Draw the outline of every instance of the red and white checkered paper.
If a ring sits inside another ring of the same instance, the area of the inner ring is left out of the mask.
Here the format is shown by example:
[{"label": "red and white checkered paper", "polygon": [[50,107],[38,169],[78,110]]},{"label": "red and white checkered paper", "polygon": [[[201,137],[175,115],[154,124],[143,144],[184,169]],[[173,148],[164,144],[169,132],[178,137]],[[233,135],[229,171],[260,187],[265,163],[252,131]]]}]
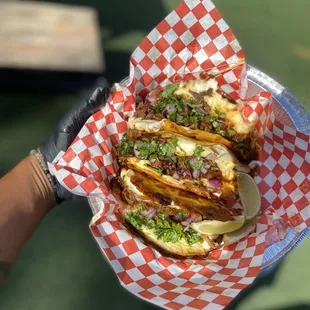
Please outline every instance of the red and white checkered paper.
[{"label": "red and white checkered paper", "polygon": [[210,0],[186,0],[165,18],[143,41],[137,48],[130,59],[130,78],[122,84],[115,84],[112,93],[105,106],[90,118],[67,151],[59,154],[49,168],[62,185],[77,195],[98,197],[102,199],[105,207],[94,216],[90,228],[101,249],[112,265],[122,285],[137,296],[162,307],[173,309],[222,309],[243,289],[255,279],[262,263],[265,246],[265,234],[272,224],[272,218],[281,218],[292,227],[300,231],[310,225],[309,197],[310,145],[309,137],[274,120],[271,105],[271,93],[264,92],[244,101],[243,115],[251,121],[257,121],[257,127],[261,135],[260,141],[261,151],[259,155],[260,171],[257,181],[262,197],[262,205],[263,213],[255,232],[240,242],[211,253],[207,259],[198,258],[177,260],[166,257],[133,235],[124,227],[114,198],[109,191],[111,178],[116,175],[118,168],[113,148],[127,129],[127,118],[133,115],[136,100],[140,100],[150,89],[183,79],[195,79],[200,76],[215,75],[222,89],[236,100],[244,99],[247,89],[246,73],[243,52],[233,33]]}]

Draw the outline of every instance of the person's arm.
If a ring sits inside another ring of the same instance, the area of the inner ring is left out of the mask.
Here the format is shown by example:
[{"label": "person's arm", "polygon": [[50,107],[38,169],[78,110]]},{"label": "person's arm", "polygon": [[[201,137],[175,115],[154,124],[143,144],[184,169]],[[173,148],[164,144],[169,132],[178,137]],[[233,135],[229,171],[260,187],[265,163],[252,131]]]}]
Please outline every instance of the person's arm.
[{"label": "person's arm", "polygon": [[60,151],[66,151],[88,118],[103,105],[106,100],[109,93],[109,88],[97,88],[90,98],[82,101],[77,104],[65,115],[60,120],[55,131],[40,148],[39,159],[34,155],[30,155],[22,161],[11,171],[0,180],[0,285],[3,283],[9,270],[10,266],[14,261],[22,248],[42,219],[55,204],[67,199],[71,197],[71,193],[67,191],[55,180],[51,183],[41,166],[43,161],[44,166],[53,160]]},{"label": "person's arm", "polygon": [[55,204],[55,198],[51,186],[35,156],[31,155],[22,161],[10,172],[0,180],[0,272],[0,284],[4,281],[10,265],[14,261],[22,247],[34,230],[39,224],[41,220]]}]

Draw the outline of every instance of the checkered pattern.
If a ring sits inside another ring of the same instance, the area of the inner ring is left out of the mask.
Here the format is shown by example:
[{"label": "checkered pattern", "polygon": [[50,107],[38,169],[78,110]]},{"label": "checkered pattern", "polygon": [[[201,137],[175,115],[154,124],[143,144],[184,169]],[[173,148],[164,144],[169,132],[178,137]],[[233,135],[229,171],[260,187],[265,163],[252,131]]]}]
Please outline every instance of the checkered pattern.
[{"label": "checkered pattern", "polygon": [[260,141],[262,149],[260,153],[260,159],[263,163],[260,168],[260,172],[257,181],[262,197],[262,206],[263,210],[272,210],[276,216],[281,218],[297,231],[301,231],[310,225],[310,211],[309,207],[310,197],[310,178],[309,174],[310,164],[310,137],[278,122],[274,120],[272,130],[268,130]]},{"label": "checkered pattern", "polygon": [[260,136],[263,136],[267,130],[272,128],[274,120],[274,116],[272,108],[272,104],[271,95],[269,92],[261,92],[260,94],[251,98],[247,99],[241,111],[244,117],[250,122],[256,123],[256,128]]},{"label": "checkered pattern", "polygon": [[215,74],[221,88],[235,99],[242,101],[247,89],[247,83],[243,52],[232,32],[210,0],[186,0],[153,30],[134,52],[131,58],[130,78],[127,83],[114,85],[112,93],[105,106],[90,118],[67,151],[60,153],[49,167],[60,183],[75,194],[85,196],[94,196],[103,199],[105,206],[92,220],[90,227],[95,238],[114,269],[122,285],[132,293],[150,302],[169,309],[222,309],[244,288],[254,280],[261,266],[265,247],[265,236],[275,218],[279,218],[297,230],[301,230],[310,225],[310,213],[309,209],[310,189],[309,171],[310,145],[309,137],[274,120],[269,93],[264,92],[243,102],[242,113],[249,122],[255,122],[260,135],[260,171],[257,181],[262,197],[263,214],[255,232],[237,244],[212,252],[207,259],[197,257],[190,260],[176,260],[163,256],[124,228],[114,198],[109,192],[109,182],[118,169],[113,147],[117,144],[127,129],[127,120],[135,111],[135,102],[153,88],[182,79],[194,79],[200,76],[207,76]]},{"label": "checkered pattern", "polygon": [[220,83],[224,88],[223,90],[235,99],[238,99],[238,91],[240,83],[241,70],[239,65],[244,62],[244,54],[239,44],[231,30],[222,18],[220,14],[211,1],[192,0],[183,2],[158,25],[151,32],[142,42],[133,54],[131,59],[132,67],[131,76],[135,76],[136,88],[136,92],[141,98],[149,91],[158,86],[164,86],[172,82],[196,78],[200,75],[213,75],[228,72],[222,76],[224,80]]},{"label": "checkered pattern", "polygon": [[[248,238],[223,250],[215,251],[207,259],[199,258],[188,260],[178,260],[165,257],[155,250],[145,244],[126,230],[121,223],[117,213],[112,212],[108,214],[103,211],[91,225],[91,230],[100,247],[107,257],[118,276],[121,283],[126,289],[140,297],[165,308],[180,309],[185,307],[189,309],[220,309],[227,305],[239,292],[254,280],[260,268],[264,251],[264,234],[259,231]],[[268,225],[260,224],[264,228]]]}]

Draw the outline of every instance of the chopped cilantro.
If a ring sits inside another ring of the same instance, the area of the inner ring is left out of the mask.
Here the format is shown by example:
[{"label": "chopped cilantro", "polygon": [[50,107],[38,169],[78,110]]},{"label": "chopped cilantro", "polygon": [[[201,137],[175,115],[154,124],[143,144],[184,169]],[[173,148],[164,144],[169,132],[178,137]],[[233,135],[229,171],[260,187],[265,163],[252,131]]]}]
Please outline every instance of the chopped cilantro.
[{"label": "chopped cilantro", "polygon": [[119,146],[120,155],[123,156],[127,156],[131,154],[133,154],[134,148],[134,142],[129,140],[129,139],[127,135],[128,134],[124,134],[121,140],[121,142]]},{"label": "chopped cilantro", "polygon": [[170,157],[173,156],[176,151],[176,149],[178,145],[178,140],[179,139],[175,138],[173,139],[172,139],[166,143],[158,145],[158,154],[160,158]]},{"label": "chopped cilantro", "polygon": [[196,123],[205,118],[205,114],[204,114],[200,112],[195,109],[194,109],[188,113],[188,114],[183,117],[183,123],[190,123],[188,124]]},{"label": "chopped cilantro", "polygon": [[156,224],[154,232],[160,241],[175,243],[179,241],[183,236],[183,229],[181,224],[179,223],[168,222],[168,221],[160,219]]},{"label": "chopped cilantro", "polygon": [[224,118],[226,117],[226,113],[218,110],[219,109],[215,109],[215,111],[219,117]]},{"label": "chopped cilantro", "polygon": [[195,151],[194,149],[194,154],[192,154],[196,157],[200,157],[201,153],[205,152],[204,151],[204,148],[201,146],[196,146]]},{"label": "chopped cilantro", "polygon": [[216,120],[215,120],[211,122],[214,132],[221,135],[225,135],[226,133],[226,132],[222,130],[219,124]]},{"label": "chopped cilantro", "polygon": [[172,112],[168,114],[167,118],[172,121],[176,121],[178,117],[178,114],[176,112]]},{"label": "chopped cilantro", "polygon": [[184,157],[184,160],[183,158],[184,165],[188,166],[189,164],[189,157]]},{"label": "chopped cilantro", "polygon": [[165,215],[162,213],[160,213],[157,215],[160,220],[164,221],[165,219]]},{"label": "chopped cilantro", "polygon": [[213,121],[212,122],[212,126],[215,130],[216,132],[220,130],[220,127],[217,121],[215,120]]},{"label": "chopped cilantro", "polygon": [[177,149],[178,145],[178,139],[174,138],[169,141],[165,143],[158,143],[153,137],[151,140],[147,141],[140,141],[136,143],[136,147],[139,152],[139,158],[146,159],[157,159],[161,160],[167,158],[171,158],[175,153]]},{"label": "chopped cilantro", "polygon": [[140,212],[143,210],[142,205],[141,204],[137,204],[137,211]]},{"label": "chopped cilantro", "polygon": [[157,157],[156,153],[153,153],[149,155],[149,159],[155,159],[156,161]]},{"label": "chopped cilantro", "polygon": [[149,141],[143,141],[136,144],[137,148],[138,149],[140,153],[139,154],[140,157],[145,159],[151,157],[154,153],[156,154],[158,147],[158,146],[157,142],[153,139]]},{"label": "chopped cilantro", "polygon": [[183,210],[179,211],[176,215],[176,216],[179,220],[183,220],[184,217],[187,216],[187,212]]},{"label": "chopped cilantro", "polygon": [[161,94],[161,97],[166,98],[167,98],[173,95],[174,91],[178,88],[178,85],[176,84],[170,84],[166,86],[164,90]]},{"label": "chopped cilantro", "polygon": [[185,108],[185,105],[180,101],[182,97],[178,96],[174,96],[173,93],[177,88],[179,86],[175,84],[171,84],[166,87],[166,89],[162,92],[161,97],[153,108],[156,112],[161,113],[162,113],[168,104],[175,106],[178,112],[183,112]]},{"label": "chopped cilantro", "polygon": [[146,222],[138,213],[134,212],[128,212],[126,215],[126,219],[131,225],[137,229],[140,229],[144,224],[145,226]]},{"label": "chopped cilantro", "polygon": [[180,114],[181,113],[185,110],[185,105],[181,102],[178,101],[176,104],[177,106],[177,110]]},{"label": "chopped cilantro", "polygon": [[154,228],[155,228],[156,224],[154,220],[152,219],[151,219],[147,221],[146,226],[151,229]]},{"label": "chopped cilantro", "polygon": [[216,120],[217,118],[213,116],[209,115],[207,115],[206,114],[205,119],[211,121],[212,122]]},{"label": "chopped cilantro", "polygon": [[228,129],[227,131],[227,135],[228,137],[232,137],[236,135],[236,131],[232,129]]},{"label": "chopped cilantro", "polygon": [[207,114],[206,116],[204,113],[200,112],[195,109],[192,109],[190,112],[185,114],[184,111],[179,111],[178,109],[178,113],[174,112],[169,114],[168,117],[168,119],[177,123],[178,124],[183,125],[196,123],[204,119],[206,119]]},{"label": "chopped cilantro", "polygon": [[137,209],[137,212],[128,212],[126,215],[126,220],[133,226],[137,229],[141,229],[142,226],[146,226],[149,228],[155,228],[156,224],[154,220],[152,219],[146,219],[141,213],[142,209],[142,205],[138,204],[139,209]]},{"label": "chopped cilantro", "polygon": [[227,134],[223,129],[222,131],[220,124],[219,126],[219,121],[215,120],[214,119],[211,123],[212,126],[215,133],[219,134],[223,136],[226,136]]},{"label": "chopped cilantro", "polygon": [[196,102],[192,97],[190,100],[189,98],[186,102],[185,100],[185,104],[192,108],[196,108],[197,106]]},{"label": "chopped cilantro", "polygon": [[163,169],[151,167],[152,169],[161,174],[163,174]]},{"label": "chopped cilantro", "polygon": [[184,233],[185,238],[190,246],[191,245],[192,245],[199,242],[200,243],[204,242],[203,241],[203,238],[193,229],[190,226]]},{"label": "chopped cilantro", "polygon": [[156,112],[161,112],[159,113],[163,112],[163,111],[165,108],[167,104],[168,103],[164,100],[158,100],[156,104],[153,108]]},{"label": "chopped cilantro", "polygon": [[199,160],[195,161],[195,163],[191,164],[191,167],[195,170],[199,171],[203,168],[204,164],[202,160]]},{"label": "chopped cilantro", "polygon": [[189,113],[188,120],[190,123],[194,123],[199,121],[203,119],[205,116],[205,114],[194,109]]},{"label": "chopped cilantro", "polygon": [[184,122],[184,117],[179,114],[177,114],[176,117],[175,121],[179,124],[183,124]]},{"label": "chopped cilantro", "polygon": [[185,121],[188,123],[193,124],[191,123],[195,123],[199,121],[199,116],[196,114],[191,112],[186,118],[185,116]]},{"label": "chopped cilantro", "polygon": [[[167,242],[175,243],[179,241],[183,238],[187,241],[189,245],[192,245],[199,242],[203,242],[202,238],[196,231],[189,227],[186,231],[183,231],[183,226],[179,223],[171,222],[166,220],[164,214],[162,213],[157,214],[157,218],[151,219],[146,219],[141,213],[142,209],[142,205],[138,205],[140,209],[136,212],[128,212],[126,216],[126,220],[134,227],[139,230],[144,226],[150,229],[153,229],[156,236],[160,240]],[[187,214],[183,209],[178,213],[181,218]]]}]

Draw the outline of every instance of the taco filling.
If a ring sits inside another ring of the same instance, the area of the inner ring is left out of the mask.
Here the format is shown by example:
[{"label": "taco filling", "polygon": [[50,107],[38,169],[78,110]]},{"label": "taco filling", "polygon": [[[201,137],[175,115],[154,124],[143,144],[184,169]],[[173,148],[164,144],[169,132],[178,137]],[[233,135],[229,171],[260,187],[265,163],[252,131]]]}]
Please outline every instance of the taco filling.
[{"label": "taco filling", "polygon": [[235,167],[240,164],[230,151],[222,145],[204,142],[200,143],[176,134],[166,133],[151,136],[147,134],[141,136],[134,141],[128,138],[131,134],[129,129],[128,135],[124,135],[118,149],[118,158],[122,167],[127,167],[144,172],[168,185],[173,186],[211,198],[215,198],[232,192],[237,193]]},{"label": "taco filling", "polygon": [[198,255],[205,255],[210,251],[217,248],[222,239],[222,234],[236,230],[238,226],[243,225],[244,219],[243,209],[238,209],[228,208],[216,202],[179,189],[167,186],[143,173],[129,169],[123,168],[118,178],[112,180],[112,191],[114,195],[120,203],[120,211],[127,227],[132,229],[149,242],[171,255],[187,256]]},{"label": "taco filling", "polygon": [[225,139],[232,142],[231,147],[239,158],[245,160],[249,160],[255,158],[255,144],[253,140],[255,135],[254,124],[245,121],[240,110],[241,106],[225,95],[219,88],[216,79],[200,80],[167,85],[164,89],[154,89],[146,96],[145,100],[138,105],[133,119],[152,120],[160,121],[166,119],[178,125],[193,130],[199,130],[223,137]]}]

